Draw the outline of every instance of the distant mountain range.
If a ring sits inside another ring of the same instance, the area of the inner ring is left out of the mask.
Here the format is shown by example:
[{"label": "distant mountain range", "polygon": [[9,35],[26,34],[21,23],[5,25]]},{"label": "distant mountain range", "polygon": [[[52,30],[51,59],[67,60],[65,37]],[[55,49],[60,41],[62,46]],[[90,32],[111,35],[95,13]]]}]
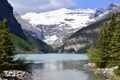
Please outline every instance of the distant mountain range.
[{"label": "distant mountain range", "polygon": [[61,53],[73,53],[71,52],[78,53],[86,53],[87,49],[92,45],[96,45],[96,43],[98,39],[97,39],[98,37],[101,25],[104,25],[102,24],[106,21],[109,21],[112,13],[114,12],[117,16],[118,15],[120,14],[120,6],[116,6],[112,4],[106,9],[106,11],[102,14],[101,14],[102,16],[94,22],[91,24],[87,26],[82,28],[76,32],[71,35],[71,36],[66,39],[63,45],[59,48],[58,47],[58,52]]},{"label": "distant mountain range", "polygon": [[[34,53],[45,53],[57,51],[58,52],[74,52],[78,53],[82,52],[86,52],[86,49],[92,44],[96,44],[96,43],[100,28],[100,25],[103,24],[104,21],[109,20],[111,12],[113,11],[117,14],[120,13],[120,8],[119,6],[113,3],[109,5],[106,9],[103,9],[99,8],[94,10],[90,9],[72,9],[74,10],[66,9],[61,9],[47,12],[36,14],[38,13],[26,13],[25,15],[21,16],[17,13],[13,13],[13,9],[11,5],[9,4],[7,0],[0,0],[0,21],[4,19],[5,17],[8,21],[8,25],[11,32],[11,38],[13,42],[17,52],[21,53],[25,53],[30,51]],[[56,50],[56,51],[52,49],[55,48]],[[53,48],[51,47],[52,45],[53,47]]]},{"label": "distant mountain range", "polygon": [[[94,22],[103,16],[107,14],[117,7],[119,5],[112,3],[105,9],[99,8],[98,8],[94,10],[90,9],[72,9],[74,10],[69,9],[65,9],[65,8],[57,10],[47,12],[39,13],[26,13],[25,15],[21,16],[21,17],[30,23],[33,27],[33,28],[29,27],[28,29],[28,27],[23,30],[25,30],[29,31],[31,34],[32,35],[41,40],[42,40],[48,44],[54,47],[54,48],[59,47],[64,44],[64,43],[66,39],[67,38],[74,33],[80,29],[83,29],[81,28],[85,27]],[[34,28],[34,30],[32,29]]]}]

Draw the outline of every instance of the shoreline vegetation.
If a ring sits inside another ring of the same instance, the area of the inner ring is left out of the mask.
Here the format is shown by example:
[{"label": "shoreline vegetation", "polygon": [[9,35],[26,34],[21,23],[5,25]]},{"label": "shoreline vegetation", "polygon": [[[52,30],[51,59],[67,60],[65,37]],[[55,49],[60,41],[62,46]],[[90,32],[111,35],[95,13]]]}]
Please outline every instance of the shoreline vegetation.
[{"label": "shoreline vegetation", "polygon": [[[13,80],[12,78],[17,78],[18,73],[20,77],[19,78],[23,76],[23,74],[28,74],[26,73],[30,72],[30,64],[24,62],[26,61],[23,59],[14,60],[13,57],[16,53],[14,51],[14,46],[11,40],[10,33],[7,25],[7,21],[6,19],[2,19],[4,20],[0,22],[0,73],[1,79],[4,78],[10,80],[8,79]],[[16,80],[20,80],[22,79],[18,79]],[[24,80],[23,78],[22,80]]]},{"label": "shoreline vegetation", "polygon": [[[100,33],[99,35],[97,44],[94,46],[92,46],[88,49],[87,54],[91,62],[94,63],[95,67],[94,65],[94,71],[99,74],[101,74],[107,78],[109,78],[106,80],[120,80],[120,15],[116,15],[113,13],[112,12],[111,19],[111,20],[107,22],[104,23],[101,27]],[[86,66],[91,67],[89,68],[93,68],[93,64],[87,64]],[[111,74],[113,75],[110,76],[108,75]],[[109,74],[107,74],[108,72]]]}]

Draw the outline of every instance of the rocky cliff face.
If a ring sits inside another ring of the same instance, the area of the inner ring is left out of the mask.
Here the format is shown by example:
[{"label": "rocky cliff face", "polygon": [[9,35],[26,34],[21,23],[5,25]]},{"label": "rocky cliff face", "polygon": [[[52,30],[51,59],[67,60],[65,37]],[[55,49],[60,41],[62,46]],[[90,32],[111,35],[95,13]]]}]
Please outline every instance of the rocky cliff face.
[{"label": "rocky cliff face", "polygon": [[13,14],[16,19],[21,25],[22,29],[26,32],[27,32],[33,36],[34,37],[38,39],[43,40],[44,39],[44,35],[43,37],[41,29],[38,28],[33,26],[26,20],[22,19],[20,15],[16,12],[13,13],[15,14]]},{"label": "rocky cliff face", "polygon": [[25,39],[26,38],[24,34],[23,33],[22,28],[21,30],[21,26],[14,17],[13,14],[13,9],[11,5],[9,4],[7,0],[0,0],[0,21],[4,19],[5,17],[8,21],[8,25],[11,32],[19,36],[20,37],[24,38]]}]

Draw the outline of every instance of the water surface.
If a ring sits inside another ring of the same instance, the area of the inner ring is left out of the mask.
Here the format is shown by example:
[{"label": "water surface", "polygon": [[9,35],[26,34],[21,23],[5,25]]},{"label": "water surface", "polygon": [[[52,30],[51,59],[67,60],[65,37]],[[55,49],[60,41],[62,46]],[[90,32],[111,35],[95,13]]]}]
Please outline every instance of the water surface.
[{"label": "water surface", "polygon": [[32,66],[32,70],[33,74],[32,76],[33,80],[103,80],[97,75],[95,75],[93,71],[89,69],[84,68],[83,65],[87,63],[88,63],[88,57],[84,54],[19,54],[15,56],[15,60],[16,59],[20,57],[24,57],[28,62],[32,60],[33,62],[34,60],[34,64]]},{"label": "water surface", "polygon": [[76,60],[88,60],[88,57],[84,54],[19,54],[15,56],[15,59],[17,59],[21,57],[21,58],[25,58],[27,61],[31,61],[31,60],[35,62],[36,63],[42,63],[50,61],[63,61]]}]

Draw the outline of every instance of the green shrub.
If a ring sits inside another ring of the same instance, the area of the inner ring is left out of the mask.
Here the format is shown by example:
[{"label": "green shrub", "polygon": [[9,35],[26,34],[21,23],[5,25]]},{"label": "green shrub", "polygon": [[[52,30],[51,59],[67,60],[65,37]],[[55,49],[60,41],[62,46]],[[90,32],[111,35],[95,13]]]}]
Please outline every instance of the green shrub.
[{"label": "green shrub", "polygon": [[99,54],[100,51],[92,46],[87,50],[87,54],[88,56],[90,61],[95,63],[97,68],[98,67],[100,66],[100,62],[102,62],[101,59],[100,55]]}]

